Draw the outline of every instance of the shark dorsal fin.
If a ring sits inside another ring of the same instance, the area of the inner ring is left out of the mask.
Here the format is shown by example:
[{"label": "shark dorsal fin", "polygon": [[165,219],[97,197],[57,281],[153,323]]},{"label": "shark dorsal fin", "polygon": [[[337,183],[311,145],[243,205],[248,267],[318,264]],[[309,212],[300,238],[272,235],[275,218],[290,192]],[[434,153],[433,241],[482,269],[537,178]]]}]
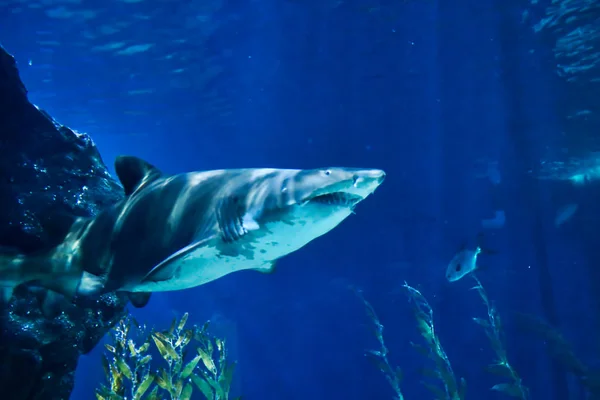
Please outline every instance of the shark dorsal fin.
[{"label": "shark dorsal fin", "polygon": [[122,185],[123,185],[126,197],[130,195],[141,186],[158,178],[162,175],[161,171],[149,163],[139,158],[132,156],[117,156],[115,163],[115,171]]}]

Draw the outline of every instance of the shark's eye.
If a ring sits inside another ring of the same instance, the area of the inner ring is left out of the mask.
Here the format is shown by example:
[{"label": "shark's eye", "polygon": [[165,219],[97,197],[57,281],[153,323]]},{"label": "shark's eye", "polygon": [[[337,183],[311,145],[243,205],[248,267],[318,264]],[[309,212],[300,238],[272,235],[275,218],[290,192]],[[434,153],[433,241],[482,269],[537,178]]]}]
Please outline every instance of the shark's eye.
[{"label": "shark's eye", "polygon": [[326,170],[324,171],[325,175],[330,175],[331,173],[331,171],[330,170]]},{"label": "shark's eye", "polygon": [[455,269],[457,272],[461,271],[462,267],[461,264],[457,264],[455,268]]}]

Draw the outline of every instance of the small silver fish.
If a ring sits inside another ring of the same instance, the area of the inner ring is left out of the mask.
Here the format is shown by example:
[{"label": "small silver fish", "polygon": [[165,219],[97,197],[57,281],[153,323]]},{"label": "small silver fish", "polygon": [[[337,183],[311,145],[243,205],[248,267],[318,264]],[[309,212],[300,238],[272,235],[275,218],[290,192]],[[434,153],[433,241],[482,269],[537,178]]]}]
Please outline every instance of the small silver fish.
[{"label": "small silver fish", "polygon": [[477,257],[483,251],[479,246],[474,249],[469,249],[465,248],[460,251],[453,257],[448,266],[446,272],[446,277],[449,282],[454,282],[471,273],[477,269]]}]

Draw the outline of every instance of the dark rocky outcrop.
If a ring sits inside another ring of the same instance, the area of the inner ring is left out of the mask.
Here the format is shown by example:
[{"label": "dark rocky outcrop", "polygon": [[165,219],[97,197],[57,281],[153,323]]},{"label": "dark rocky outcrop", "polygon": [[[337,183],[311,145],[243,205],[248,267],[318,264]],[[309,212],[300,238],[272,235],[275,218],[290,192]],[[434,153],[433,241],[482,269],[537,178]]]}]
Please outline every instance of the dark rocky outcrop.
[{"label": "dark rocky outcrop", "polygon": [[[87,216],[95,214],[98,210],[119,200],[123,195],[121,187],[109,174],[92,140],[86,135],[75,132],[57,123],[46,113],[29,102],[26,89],[21,81],[13,57],[0,47],[0,246],[14,248],[24,253],[32,253],[52,246],[62,239],[60,232],[67,229],[68,218],[58,218],[62,215]],[[102,337],[124,313],[125,301],[113,293],[75,305],[63,300],[58,303],[58,317],[46,318],[41,310],[47,291],[22,285],[16,291],[8,304],[0,308],[1,335],[0,340],[0,391],[2,399],[68,399],[73,386],[74,373],[80,354],[89,352]]]}]

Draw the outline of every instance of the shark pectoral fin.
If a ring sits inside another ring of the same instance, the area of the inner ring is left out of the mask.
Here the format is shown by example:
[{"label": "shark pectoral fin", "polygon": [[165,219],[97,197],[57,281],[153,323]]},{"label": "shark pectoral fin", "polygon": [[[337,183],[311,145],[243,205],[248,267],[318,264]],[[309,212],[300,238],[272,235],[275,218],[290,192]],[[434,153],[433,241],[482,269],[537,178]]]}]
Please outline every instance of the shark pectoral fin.
[{"label": "shark pectoral fin", "polygon": [[142,283],[153,282],[158,282],[167,281],[173,277],[177,267],[177,263],[173,262],[176,258],[183,256],[181,252],[186,249],[183,249],[178,252],[172,255],[157,265],[148,272],[141,281]]},{"label": "shark pectoral fin", "polygon": [[224,241],[229,242],[237,241],[244,236],[250,231],[259,229],[259,226],[251,214],[245,212],[242,200],[237,196],[230,196],[221,200],[221,201],[216,210],[217,221]]},{"label": "shark pectoral fin", "polygon": [[146,306],[149,301],[151,294],[150,292],[128,292],[127,295],[132,305],[137,308],[142,308]]},{"label": "shark pectoral fin", "polygon": [[163,262],[153,268],[141,281],[142,283],[153,282],[159,282],[166,281],[172,278],[176,270],[175,263]]},{"label": "shark pectoral fin", "polygon": [[215,237],[211,236],[203,240],[191,244],[174,253],[151,269],[144,277],[141,281],[142,283],[149,282],[158,282],[165,281],[172,279],[180,264],[176,261],[179,259],[192,252],[197,253],[199,248],[205,245],[209,241]]},{"label": "shark pectoral fin", "polygon": [[115,163],[115,170],[120,181],[124,188],[125,195],[128,196],[138,189],[138,188],[147,183],[155,180],[162,176],[161,171],[149,163],[139,158],[131,156],[117,156]]},{"label": "shark pectoral fin", "polygon": [[265,274],[269,274],[274,273],[276,268],[277,260],[274,260],[276,261],[266,263],[261,266],[262,267],[256,268],[254,270]]}]

